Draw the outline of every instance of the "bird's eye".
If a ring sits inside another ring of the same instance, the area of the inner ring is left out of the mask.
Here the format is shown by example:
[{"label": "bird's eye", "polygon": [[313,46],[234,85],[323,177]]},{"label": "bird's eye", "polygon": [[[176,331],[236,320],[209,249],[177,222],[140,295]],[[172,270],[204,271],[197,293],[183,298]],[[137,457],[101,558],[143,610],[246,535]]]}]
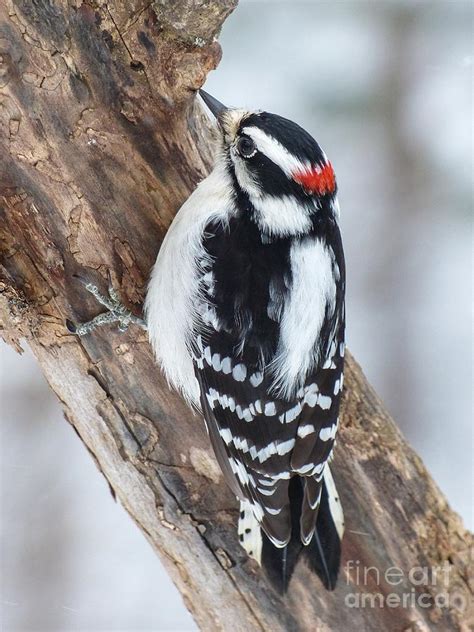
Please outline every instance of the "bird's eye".
[{"label": "bird's eye", "polygon": [[250,158],[256,154],[257,149],[254,141],[250,138],[246,136],[239,137],[237,144],[237,149],[240,155],[245,158]]}]

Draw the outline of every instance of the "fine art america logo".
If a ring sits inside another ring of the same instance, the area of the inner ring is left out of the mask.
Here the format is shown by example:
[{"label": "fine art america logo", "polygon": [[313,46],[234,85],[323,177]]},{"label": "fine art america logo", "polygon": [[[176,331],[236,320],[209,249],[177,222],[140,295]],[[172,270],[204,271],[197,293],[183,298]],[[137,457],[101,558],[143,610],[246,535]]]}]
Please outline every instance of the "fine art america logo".
[{"label": "fine art america logo", "polygon": [[358,560],[348,560],[344,567],[346,584],[355,590],[345,595],[345,605],[350,608],[411,608],[415,607],[426,608],[455,609],[461,612],[465,611],[467,604],[466,598],[462,592],[450,590],[450,581],[451,565],[447,562],[440,566],[426,567],[417,566],[412,568],[407,572],[396,566],[389,567],[383,571],[374,566],[365,566]]}]

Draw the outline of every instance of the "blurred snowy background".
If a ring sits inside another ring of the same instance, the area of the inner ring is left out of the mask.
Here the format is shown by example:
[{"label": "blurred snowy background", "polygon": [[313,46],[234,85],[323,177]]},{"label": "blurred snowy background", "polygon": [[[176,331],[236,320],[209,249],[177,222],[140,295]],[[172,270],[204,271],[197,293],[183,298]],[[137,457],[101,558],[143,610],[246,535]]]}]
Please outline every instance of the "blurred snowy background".
[{"label": "blurred snowy background", "polygon": [[[270,110],[298,121],[316,137],[332,161],[338,176],[348,271],[348,344],[413,447],[418,451],[451,504],[472,528],[470,482],[472,478],[471,235],[473,143],[472,136],[472,2],[421,2],[405,0],[302,2],[242,2],[224,26],[221,41],[225,55],[219,69],[210,76],[205,88],[228,105]],[[1,348],[2,486],[2,622],[4,631],[192,630],[196,629],[180,598],[143,537],[113,499],[91,459],[68,424],[29,354],[20,358],[3,344]]]}]

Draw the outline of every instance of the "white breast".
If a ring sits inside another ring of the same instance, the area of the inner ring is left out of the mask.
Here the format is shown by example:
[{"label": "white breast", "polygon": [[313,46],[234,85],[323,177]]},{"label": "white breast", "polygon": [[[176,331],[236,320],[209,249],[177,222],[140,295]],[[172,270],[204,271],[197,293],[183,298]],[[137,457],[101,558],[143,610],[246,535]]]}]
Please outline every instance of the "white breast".
[{"label": "white breast", "polygon": [[227,221],[233,210],[231,181],[222,164],[217,164],[211,174],[201,182],[176,215],[164,239],[151,275],[145,305],[149,337],[156,356],[168,380],[174,388],[181,391],[188,401],[195,404],[199,403],[199,390],[193,367],[191,351],[192,339],[192,327],[195,319],[199,301],[199,281],[206,262],[206,254],[202,246],[202,239],[206,225],[211,221]]}]

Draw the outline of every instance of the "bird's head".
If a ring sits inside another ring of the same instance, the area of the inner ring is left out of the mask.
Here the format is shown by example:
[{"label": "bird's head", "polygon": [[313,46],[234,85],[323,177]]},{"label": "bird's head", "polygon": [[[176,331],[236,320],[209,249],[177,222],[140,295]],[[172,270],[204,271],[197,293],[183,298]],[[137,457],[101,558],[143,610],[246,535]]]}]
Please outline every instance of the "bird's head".
[{"label": "bird's head", "polygon": [[330,213],[337,219],[338,207],[336,196],[337,188],[335,175],[331,164],[318,144],[309,133],[292,121],[271,113],[259,111],[254,112],[226,107],[209,94],[200,90],[202,98],[217,120],[221,138],[221,149],[217,159],[223,161],[239,194],[247,199],[261,230],[271,236],[303,235],[309,232],[318,213]]}]

